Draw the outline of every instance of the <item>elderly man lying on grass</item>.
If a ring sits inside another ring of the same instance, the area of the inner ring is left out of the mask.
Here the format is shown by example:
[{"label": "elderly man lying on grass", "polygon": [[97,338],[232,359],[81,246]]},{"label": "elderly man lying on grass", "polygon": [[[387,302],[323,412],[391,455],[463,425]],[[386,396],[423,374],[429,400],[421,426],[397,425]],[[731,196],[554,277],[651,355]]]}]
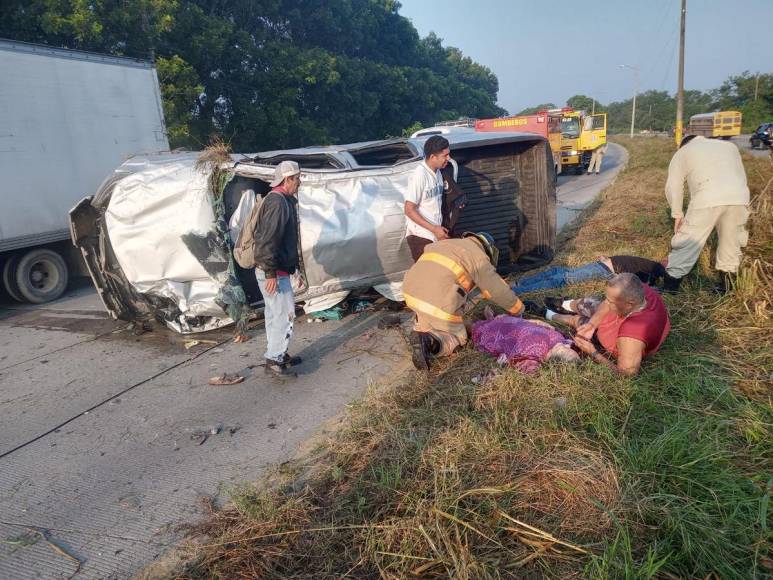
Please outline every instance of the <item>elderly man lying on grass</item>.
[{"label": "elderly man lying on grass", "polygon": [[608,280],[605,298],[585,298],[564,301],[555,311],[529,301],[525,302],[527,312],[568,325],[576,330],[574,341],[577,348],[591,357],[593,361],[607,366],[627,375],[633,375],[638,372],[643,358],[656,353],[670,331],[670,322],[668,312],[659,293],[641,282],[633,273],[621,273]]}]

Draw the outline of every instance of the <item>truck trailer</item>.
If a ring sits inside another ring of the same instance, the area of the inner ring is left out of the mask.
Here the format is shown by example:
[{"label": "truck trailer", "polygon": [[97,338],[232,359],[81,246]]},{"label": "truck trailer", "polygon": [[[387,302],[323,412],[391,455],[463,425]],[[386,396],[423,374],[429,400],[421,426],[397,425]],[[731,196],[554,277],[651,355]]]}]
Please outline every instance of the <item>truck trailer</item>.
[{"label": "truck trailer", "polygon": [[149,62],[19,42],[0,40],[0,257],[5,291],[14,299],[22,302],[41,303],[56,299],[66,288],[71,271],[85,271],[79,254],[72,245],[68,217],[69,211],[81,198],[94,192],[112,170],[133,155],[169,150],[156,68]]}]

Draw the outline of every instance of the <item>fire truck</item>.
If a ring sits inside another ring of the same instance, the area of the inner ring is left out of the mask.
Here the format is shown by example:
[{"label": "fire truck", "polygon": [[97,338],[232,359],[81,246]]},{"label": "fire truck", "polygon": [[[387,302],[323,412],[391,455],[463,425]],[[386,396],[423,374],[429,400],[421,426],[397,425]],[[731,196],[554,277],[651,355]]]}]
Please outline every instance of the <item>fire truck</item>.
[{"label": "fire truck", "polygon": [[561,172],[561,138],[560,117],[550,114],[546,111],[541,111],[536,114],[477,120],[475,124],[475,130],[479,132],[528,132],[535,133],[544,137],[548,140],[553,154],[555,171],[556,175]]},{"label": "fire truck", "polygon": [[586,171],[589,165],[593,151],[607,142],[606,133],[607,117],[606,113],[590,114],[582,110],[575,110],[571,108],[548,110],[548,114],[559,119],[560,127],[560,158],[562,171],[572,169],[578,174]]}]

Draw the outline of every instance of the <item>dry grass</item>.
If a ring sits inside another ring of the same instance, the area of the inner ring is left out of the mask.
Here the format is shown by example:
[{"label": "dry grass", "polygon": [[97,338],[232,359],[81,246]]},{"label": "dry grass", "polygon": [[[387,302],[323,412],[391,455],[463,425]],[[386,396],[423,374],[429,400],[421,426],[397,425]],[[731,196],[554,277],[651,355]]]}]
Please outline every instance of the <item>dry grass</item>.
[{"label": "dry grass", "polygon": [[[326,441],[317,454],[275,474],[270,485],[239,487],[228,507],[215,511],[199,531],[204,543],[179,578],[388,578],[617,577],[636,578],[701,576],[749,578],[765,573],[770,551],[767,505],[773,489],[773,414],[770,401],[771,341],[771,207],[769,194],[773,165],[766,160],[746,159],[755,212],[750,224],[751,237],[736,291],[723,298],[708,292],[710,248],[678,297],[667,297],[674,330],[661,351],[635,379],[625,379],[588,362],[577,366],[551,365],[528,377],[512,369],[496,369],[491,359],[468,348],[427,375],[412,374],[407,380],[373,389],[352,411],[346,427]],[[559,261],[577,265],[600,254],[629,253],[659,258],[666,255],[671,225],[662,194],[670,151],[665,141],[622,141],[631,150],[631,165],[566,240]],[[586,284],[579,291],[599,289],[599,285]]]}]

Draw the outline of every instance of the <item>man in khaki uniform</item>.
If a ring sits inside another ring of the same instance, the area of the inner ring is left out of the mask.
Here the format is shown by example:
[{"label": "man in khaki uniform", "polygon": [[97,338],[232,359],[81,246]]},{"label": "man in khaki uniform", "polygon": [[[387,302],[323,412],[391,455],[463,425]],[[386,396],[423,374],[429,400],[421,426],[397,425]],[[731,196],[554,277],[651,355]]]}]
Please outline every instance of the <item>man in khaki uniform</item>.
[{"label": "man in khaki uniform", "polygon": [[[684,276],[688,274],[697,260],[711,232],[716,229],[718,236],[718,243],[715,266],[720,275],[717,290],[724,292],[734,281],[742,255],[741,248],[746,246],[748,235],[745,226],[749,216],[749,191],[744,167],[737,146],[730,142],[690,135],[683,139],[679,149],[674,155],[670,163],[665,192],[675,224],[663,289],[673,292],[677,290]],[[684,183],[686,179],[689,188],[690,200],[686,214],[683,213]]]},{"label": "man in khaki uniform", "polygon": [[608,145],[606,143],[595,149],[592,153],[591,160],[587,172],[588,176],[595,171],[597,175],[600,173],[603,157],[606,154]]},{"label": "man in khaki uniform", "polygon": [[467,232],[459,239],[442,240],[428,245],[420,258],[406,274],[403,284],[403,293],[408,307],[416,313],[417,320],[410,338],[413,352],[413,362],[417,369],[428,369],[432,356],[448,356],[457,348],[466,344],[468,335],[463,319],[464,309],[468,295],[476,286],[480,289],[484,298],[492,301],[514,315],[521,315],[524,309],[523,303],[497,273],[495,267],[498,260],[498,250],[491,235],[484,232],[475,234]]}]

